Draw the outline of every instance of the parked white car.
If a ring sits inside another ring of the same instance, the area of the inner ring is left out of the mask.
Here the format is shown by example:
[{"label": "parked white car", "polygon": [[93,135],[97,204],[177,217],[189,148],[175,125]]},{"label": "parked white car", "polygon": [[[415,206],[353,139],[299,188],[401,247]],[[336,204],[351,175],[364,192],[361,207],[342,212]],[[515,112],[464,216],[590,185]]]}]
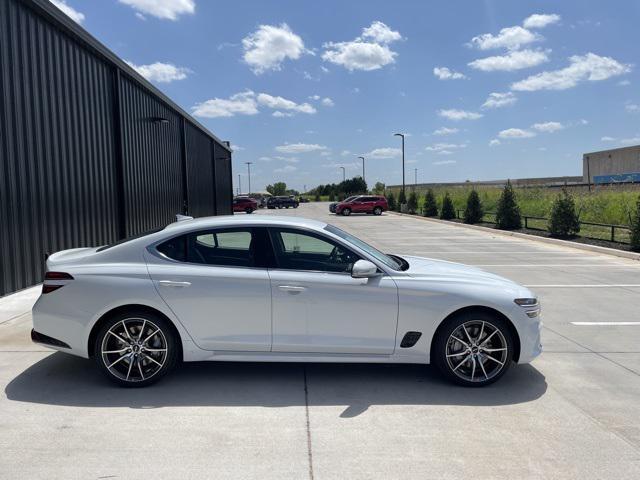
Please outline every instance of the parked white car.
[{"label": "parked white car", "polygon": [[49,256],[42,294],[33,308],[33,341],[64,352],[93,359],[108,378],[123,386],[142,386],[157,381],[180,361],[365,362],[435,364],[451,380],[467,386],[484,386],[502,377],[512,362],[528,363],[540,353],[540,306],[533,292],[509,280],[465,265],[411,256],[385,254],[335,226],[300,218],[265,216],[183,219],[160,230],[103,247],[65,250]]}]

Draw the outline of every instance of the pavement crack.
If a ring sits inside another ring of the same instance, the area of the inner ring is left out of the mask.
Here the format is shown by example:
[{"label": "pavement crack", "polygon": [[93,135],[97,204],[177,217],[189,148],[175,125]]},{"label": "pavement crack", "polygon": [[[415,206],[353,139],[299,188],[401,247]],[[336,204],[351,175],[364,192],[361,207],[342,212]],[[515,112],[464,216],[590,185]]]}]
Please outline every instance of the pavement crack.
[{"label": "pavement crack", "polygon": [[305,409],[306,425],[307,447],[308,458],[309,476],[310,480],[314,480],[313,460],[312,447],[312,443],[310,426],[309,403],[309,398],[307,376],[306,365],[303,369],[304,385]]}]

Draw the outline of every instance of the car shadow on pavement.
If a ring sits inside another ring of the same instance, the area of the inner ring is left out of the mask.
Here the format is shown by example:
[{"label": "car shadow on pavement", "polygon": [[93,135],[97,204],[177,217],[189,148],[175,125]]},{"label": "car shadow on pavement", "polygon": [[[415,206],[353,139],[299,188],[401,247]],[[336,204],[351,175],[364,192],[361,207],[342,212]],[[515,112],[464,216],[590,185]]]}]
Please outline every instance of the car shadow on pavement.
[{"label": "car shadow on pavement", "polygon": [[547,384],[544,376],[531,365],[514,365],[506,375],[493,385],[478,389],[471,389],[451,384],[441,378],[435,368],[421,365],[357,364],[242,363],[208,362],[185,363],[157,384],[144,388],[121,388],[114,385],[97,370],[93,361],[55,352],[32,365],[8,383],[5,389],[8,400],[61,406],[155,408],[178,406],[255,406],[273,407],[296,406],[347,406],[340,417],[354,417],[375,405],[448,405],[493,406],[516,404],[536,400],[546,392]]}]

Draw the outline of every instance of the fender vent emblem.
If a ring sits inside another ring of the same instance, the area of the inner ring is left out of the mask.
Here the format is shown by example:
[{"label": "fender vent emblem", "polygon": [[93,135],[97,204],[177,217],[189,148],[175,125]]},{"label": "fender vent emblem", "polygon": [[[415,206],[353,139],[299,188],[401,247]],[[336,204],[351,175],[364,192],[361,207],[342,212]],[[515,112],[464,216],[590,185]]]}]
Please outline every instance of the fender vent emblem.
[{"label": "fender vent emblem", "polygon": [[403,348],[408,348],[412,347],[417,343],[420,338],[423,332],[419,332],[411,331],[405,334],[401,342],[400,347]]}]

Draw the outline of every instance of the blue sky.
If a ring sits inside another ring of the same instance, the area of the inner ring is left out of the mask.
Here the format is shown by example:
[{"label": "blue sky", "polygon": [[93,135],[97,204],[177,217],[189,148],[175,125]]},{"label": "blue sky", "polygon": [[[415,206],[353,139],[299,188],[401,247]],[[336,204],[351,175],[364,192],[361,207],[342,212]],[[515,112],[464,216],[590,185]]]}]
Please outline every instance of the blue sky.
[{"label": "blue sky", "polygon": [[640,109],[637,26],[640,20],[639,1],[513,1],[509,0],[385,1],[299,1],[109,0],[98,1],[60,0],[54,2],[222,139],[229,139],[234,146],[234,189],[239,172],[246,192],[246,161],[252,161],[252,190],[281,179],[296,189],[342,180],[341,165],[350,177],[361,173],[359,154],[366,157],[366,181],[394,184],[401,182],[400,140],[394,132],[406,132],[407,183],[412,183],[416,167],[419,182],[474,180],[581,174],[583,152],[640,143]]}]

